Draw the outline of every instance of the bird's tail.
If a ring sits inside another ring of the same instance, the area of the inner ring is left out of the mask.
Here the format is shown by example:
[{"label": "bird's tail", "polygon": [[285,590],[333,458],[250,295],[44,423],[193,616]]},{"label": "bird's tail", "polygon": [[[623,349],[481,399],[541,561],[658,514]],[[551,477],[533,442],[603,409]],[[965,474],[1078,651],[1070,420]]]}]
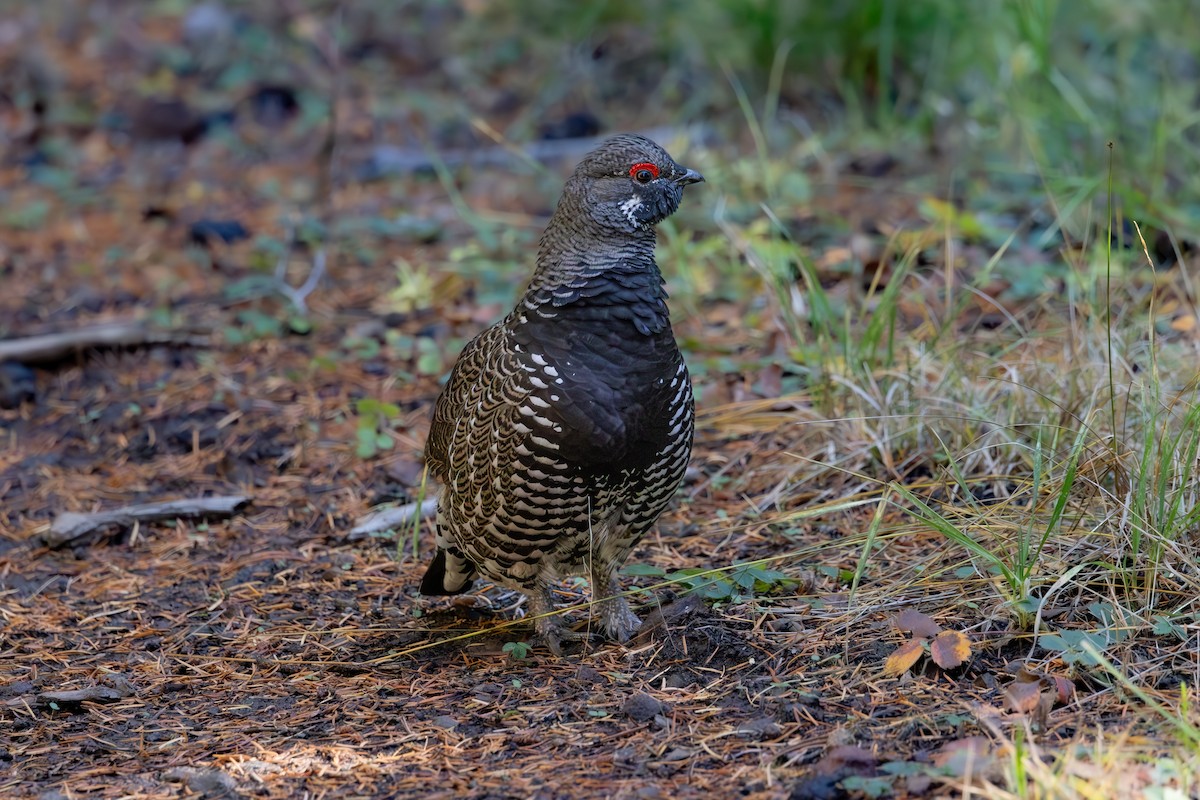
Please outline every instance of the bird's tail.
[{"label": "bird's tail", "polygon": [[462,553],[453,548],[448,550],[439,548],[424,574],[420,587],[421,595],[450,595],[462,593],[468,589],[475,574],[474,566],[463,557]]}]

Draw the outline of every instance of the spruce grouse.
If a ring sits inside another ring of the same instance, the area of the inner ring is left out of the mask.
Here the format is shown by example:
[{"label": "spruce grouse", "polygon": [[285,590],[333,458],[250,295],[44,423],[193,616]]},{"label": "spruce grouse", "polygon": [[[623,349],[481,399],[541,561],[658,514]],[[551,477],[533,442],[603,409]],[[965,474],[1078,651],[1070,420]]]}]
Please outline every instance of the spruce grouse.
[{"label": "spruce grouse", "polygon": [[587,573],[606,634],[625,642],[640,623],[620,594],[615,574],[632,549],[660,515],[681,482],[690,453],[694,423],[693,394],[688,372],[670,326],[663,280],[654,258],[655,225],[677,211],[685,185],[704,180],[698,172],[679,165],[660,145],[637,135],[618,135],[601,144],[578,164],[541,239],[533,278],[511,314],[467,343],[437,401],[424,456],[443,487],[437,514],[437,551],[421,583],[422,594],[454,594],[467,590],[475,574],[526,593],[539,635],[556,655],[565,634],[552,612],[549,584],[557,578]]}]

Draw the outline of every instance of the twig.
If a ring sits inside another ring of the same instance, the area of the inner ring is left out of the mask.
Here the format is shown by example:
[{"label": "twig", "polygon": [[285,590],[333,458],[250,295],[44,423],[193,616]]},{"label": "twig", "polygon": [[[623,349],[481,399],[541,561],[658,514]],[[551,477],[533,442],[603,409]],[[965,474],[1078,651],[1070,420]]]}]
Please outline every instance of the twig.
[{"label": "twig", "polygon": [[110,510],[91,513],[64,512],[58,515],[43,539],[49,547],[59,547],[100,528],[113,524],[126,526],[138,522],[150,522],[168,519],[210,517],[216,518],[231,516],[249,503],[249,498],[241,495],[194,498],[132,505]]},{"label": "twig", "polygon": [[125,320],[108,322],[84,327],[74,330],[0,341],[0,361],[15,361],[27,364],[53,362],[83,351],[96,348],[128,347],[151,344],[186,344],[192,346],[206,346],[210,343],[207,337],[190,332],[156,330],[139,321]]},{"label": "twig", "polygon": [[306,299],[316,288],[326,273],[326,248],[322,246],[315,251],[312,267],[303,284],[297,288],[292,287],[286,279],[287,254],[283,256],[276,270],[276,276],[278,280],[277,290],[288,299],[300,314],[307,315],[308,311],[306,303]]},{"label": "twig", "polygon": [[[315,194],[318,205],[317,214],[328,241],[334,214],[333,194],[337,145],[338,110],[341,94],[341,57],[337,34],[342,24],[343,11],[342,2],[337,2],[330,31],[324,36],[315,36],[314,43],[325,60],[331,75],[331,81],[328,100],[329,118],[325,136],[317,153],[318,165],[317,184]],[[294,288],[286,280],[288,256],[295,237],[295,230],[289,230],[285,252],[276,267],[275,275],[279,293],[288,299],[299,313],[306,316],[308,312],[306,300],[316,289],[327,273],[326,243],[316,249],[308,276],[300,287]]]},{"label": "twig", "polygon": [[371,513],[359,518],[350,533],[350,538],[359,538],[377,532],[394,528],[412,521],[414,517],[427,518],[433,516],[436,511],[438,501],[435,496],[418,503],[410,503],[400,506]]}]

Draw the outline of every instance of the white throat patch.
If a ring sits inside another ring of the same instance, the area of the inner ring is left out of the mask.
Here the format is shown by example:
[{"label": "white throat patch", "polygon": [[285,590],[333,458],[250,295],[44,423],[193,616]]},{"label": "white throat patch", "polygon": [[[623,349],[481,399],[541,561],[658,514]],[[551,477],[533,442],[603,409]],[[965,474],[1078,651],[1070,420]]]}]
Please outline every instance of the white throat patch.
[{"label": "white throat patch", "polygon": [[635,212],[643,207],[644,203],[638,196],[634,195],[620,205],[621,210],[633,226],[640,227],[642,223],[635,217]]}]

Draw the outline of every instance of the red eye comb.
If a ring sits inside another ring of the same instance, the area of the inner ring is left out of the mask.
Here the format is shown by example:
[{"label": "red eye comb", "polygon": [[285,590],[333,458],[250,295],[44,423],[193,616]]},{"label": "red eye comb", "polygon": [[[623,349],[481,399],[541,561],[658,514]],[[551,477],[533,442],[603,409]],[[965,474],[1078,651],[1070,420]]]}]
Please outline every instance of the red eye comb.
[{"label": "red eye comb", "polygon": [[641,162],[633,165],[630,170],[630,175],[636,178],[639,172],[646,171],[652,175],[652,178],[657,178],[661,172],[655,164],[648,162]]}]

